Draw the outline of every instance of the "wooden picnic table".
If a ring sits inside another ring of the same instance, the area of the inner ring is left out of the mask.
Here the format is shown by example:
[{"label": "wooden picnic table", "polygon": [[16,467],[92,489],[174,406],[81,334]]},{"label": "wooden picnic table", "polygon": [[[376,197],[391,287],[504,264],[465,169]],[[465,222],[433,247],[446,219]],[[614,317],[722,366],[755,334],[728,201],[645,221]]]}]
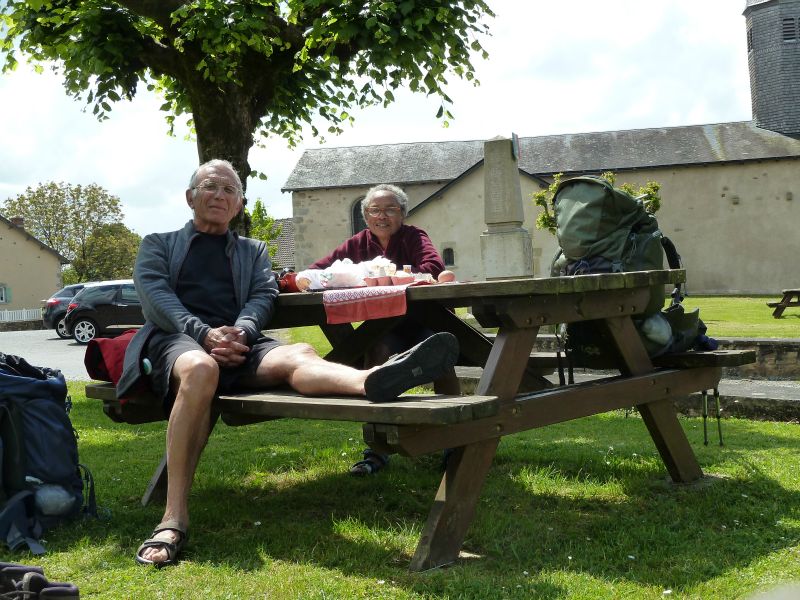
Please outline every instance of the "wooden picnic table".
[{"label": "wooden picnic table", "polygon": [[800,306],[800,289],[784,289],[782,292],[782,299],[778,302],[768,302],[767,305],[772,308],[774,308],[773,315],[774,318],[780,318],[787,307],[796,307]]},{"label": "wooden picnic table", "polygon": [[[411,570],[424,570],[456,561],[479,501],[480,491],[492,465],[500,439],[505,435],[636,405],[671,477],[674,482],[694,482],[703,473],[679,421],[671,398],[717,387],[723,365],[753,362],[752,352],[691,352],[659,359],[657,367],[648,356],[631,319],[645,309],[653,286],[670,285],[686,280],[684,270],[657,271],[414,286],[407,288],[408,315],[435,331],[450,331],[458,338],[460,349],[459,365],[476,365],[484,368],[474,395],[460,396],[460,390],[446,387],[445,381],[434,382],[435,395],[403,397],[394,402],[375,404],[359,398],[306,398],[283,390],[222,395],[215,405],[227,424],[240,424],[283,417],[334,419],[363,422],[363,438],[374,449],[413,457],[448,448],[452,451],[411,564]],[[620,353],[612,365],[620,374],[581,384],[553,387],[541,374],[541,365],[531,353],[541,326],[597,319],[606,325]],[[326,358],[358,366],[366,349],[399,321],[400,317],[366,321],[358,326],[327,325],[321,293],[281,294],[271,329],[319,324],[334,347]],[[119,420],[122,412],[107,386],[88,386],[87,395],[106,400],[106,413]],[[492,340],[454,314],[456,307],[468,307],[482,327],[497,328],[497,336]],[[148,491],[164,484],[165,473],[156,473]]]}]

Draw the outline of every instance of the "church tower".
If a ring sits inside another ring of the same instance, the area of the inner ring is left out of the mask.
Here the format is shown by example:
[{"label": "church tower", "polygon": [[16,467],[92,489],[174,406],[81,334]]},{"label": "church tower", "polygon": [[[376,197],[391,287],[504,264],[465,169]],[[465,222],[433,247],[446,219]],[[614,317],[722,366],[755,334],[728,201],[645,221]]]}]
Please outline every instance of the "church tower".
[{"label": "church tower", "polygon": [[750,79],[753,119],[757,126],[791,136],[800,136],[800,0],[747,0],[744,15],[746,19],[748,62]]}]

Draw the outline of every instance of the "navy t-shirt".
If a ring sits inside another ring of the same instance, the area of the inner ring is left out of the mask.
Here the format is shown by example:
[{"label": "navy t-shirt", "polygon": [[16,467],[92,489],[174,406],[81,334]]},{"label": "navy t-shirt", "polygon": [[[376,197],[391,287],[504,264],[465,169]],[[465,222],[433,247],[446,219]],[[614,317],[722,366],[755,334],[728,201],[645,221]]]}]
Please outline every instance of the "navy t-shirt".
[{"label": "navy t-shirt", "polygon": [[218,235],[199,233],[192,243],[179,275],[176,290],[176,294],[184,306],[192,313],[212,328],[234,324],[239,313],[234,290],[230,260],[225,253],[227,234]]}]

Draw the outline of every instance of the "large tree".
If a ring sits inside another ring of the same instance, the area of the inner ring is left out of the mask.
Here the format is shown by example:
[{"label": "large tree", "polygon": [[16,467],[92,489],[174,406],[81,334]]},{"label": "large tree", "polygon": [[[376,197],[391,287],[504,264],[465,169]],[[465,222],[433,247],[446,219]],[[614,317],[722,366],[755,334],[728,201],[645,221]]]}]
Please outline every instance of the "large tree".
[{"label": "large tree", "polygon": [[64,275],[65,283],[132,278],[135,260],[141,241],[141,237],[121,223],[103,224],[92,232],[83,248],[82,253],[73,260],[71,266]]},{"label": "large tree", "polygon": [[228,158],[245,177],[251,174],[247,153],[260,136],[279,135],[295,145],[303,128],[317,113],[329,121],[329,132],[337,133],[343,123],[352,121],[351,108],[393,102],[393,90],[405,85],[412,90],[439,96],[443,100],[438,116],[448,118],[450,100],[445,91],[448,73],[474,80],[471,52],[485,53],[476,37],[487,30],[481,19],[494,15],[483,0],[240,0],[25,0],[7,0],[1,51],[6,54],[6,70],[15,66],[16,47],[36,64],[53,64],[63,75],[67,92],[88,102],[101,120],[111,109],[112,102],[133,97],[140,81],[163,94],[170,124],[177,116],[190,113],[197,140],[199,159]]},{"label": "large tree", "polygon": [[47,182],[34,188],[29,187],[22,193],[5,201],[1,212],[8,217],[23,217],[25,229],[68,259],[70,263],[86,255],[86,250],[90,237],[102,226],[121,222],[124,216],[119,198],[110,194],[103,188],[95,184],[83,186],[64,183]]}]

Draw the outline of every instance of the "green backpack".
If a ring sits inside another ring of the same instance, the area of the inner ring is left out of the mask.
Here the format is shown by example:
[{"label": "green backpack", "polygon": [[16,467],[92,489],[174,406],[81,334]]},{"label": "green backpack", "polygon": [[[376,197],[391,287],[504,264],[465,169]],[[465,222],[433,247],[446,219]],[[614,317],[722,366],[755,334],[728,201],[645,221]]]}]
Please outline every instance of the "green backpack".
[{"label": "green backpack", "polygon": [[[559,248],[551,266],[551,276],[559,276],[663,269],[665,253],[670,268],[681,268],[680,258],[673,243],[661,233],[655,216],[647,212],[642,200],[614,186],[604,179],[593,176],[582,176],[563,181],[557,188],[553,198]],[[672,306],[662,311],[666,296],[663,285],[652,286],[648,304],[642,315],[633,320],[651,357],[688,349],[705,330],[697,310],[686,313],[680,303],[683,298],[679,283],[672,293]],[[588,366],[605,362],[606,355],[616,351],[605,329],[596,322],[571,323],[566,327],[567,348],[577,363]]]}]

